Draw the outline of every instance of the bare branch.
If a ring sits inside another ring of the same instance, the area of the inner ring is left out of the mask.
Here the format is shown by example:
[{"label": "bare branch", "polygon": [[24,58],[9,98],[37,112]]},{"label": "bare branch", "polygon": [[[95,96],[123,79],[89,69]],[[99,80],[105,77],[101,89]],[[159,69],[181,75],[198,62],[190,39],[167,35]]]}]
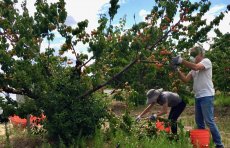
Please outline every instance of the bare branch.
[{"label": "bare branch", "polygon": [[8,93],[17,94],[24,95],[24,92],[22,90],[18,90],[13,88],[7,87],[3,87],[1,88],[4,92]]},{"label": "bare branch", "polygon": [[102,84],[101,84],[86,92],[82,95],[76,98],[82,99],[87,96],[91,94],[96,91],[105,86],[115,79],[119,77],[121,75],[136,63],[138,59],[138,57],[136,58],[129,64],[121,71],[115,75],[107,81]]},{"label": "bare branch", "polygon": [[27,89],[23,89],[19,90],[9,87],[2,86],[4,87],[0,88],[1,89],[3,89],[1,90],[7,93],[17,94],[24,95],[25,95],[36,100],[36,99],[40,98],[38,96],[33,93],[29,90]]},{"label": "bare branch", "polygon": [[93,55],[89,60],[82,64],[79,68],[81,68],[90,62],[94,57]]}]

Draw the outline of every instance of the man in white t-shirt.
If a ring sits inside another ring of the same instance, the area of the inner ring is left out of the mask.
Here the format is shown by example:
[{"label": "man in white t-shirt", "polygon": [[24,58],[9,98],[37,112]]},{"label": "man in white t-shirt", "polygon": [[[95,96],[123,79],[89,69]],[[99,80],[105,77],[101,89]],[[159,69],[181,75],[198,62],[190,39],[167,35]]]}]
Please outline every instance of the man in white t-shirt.
[{"label": "man in white t-shirt", "polygon": [[[201,47],[197,46],[193,48],[192,48],[190,52],[190,58],[192,62],[187,61],[183,59],[179,56],[173,58],[172,61],[173,67],[177,69],[179,76],[179,77],[183,82],[187,82],[193,79],[193,90],[195,94],[195,120],[198,128],[201,129],[205,129],[205,123],[207,124],[210,129],[214,143],[216,144],[216,148],[222,148],[224,147],[221,141],[221,137],[218,129],[214,120],[214,104],[213,106],[214,96],[215,92],[212,80],[212,64],[210,60],[204,56],[205,50]],[[186,67],[191,69],[191,71],[186,75],[178,69],[177,68],[178,64],[182,64]]]}]

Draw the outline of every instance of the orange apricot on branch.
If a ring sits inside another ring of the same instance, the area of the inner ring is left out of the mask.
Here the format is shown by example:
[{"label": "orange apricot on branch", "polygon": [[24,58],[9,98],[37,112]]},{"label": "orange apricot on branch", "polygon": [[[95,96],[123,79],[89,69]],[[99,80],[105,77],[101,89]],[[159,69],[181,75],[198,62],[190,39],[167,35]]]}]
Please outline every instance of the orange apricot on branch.
[{"label": "orange apricot on branch", "polygon": [[177,32],[180,31],[175,28],[170,29],[174,32]]},{"label": "orange apricot on branch", "polygon": [[155,63],[155,67],[158,69],[162,68],[163,66],[163,64],[161,63]]},{"label": "orange apricot on branch", "polygon": [[173,74],[175,73],[171,72],[168,74],[169,78],[171,78],[175,75]]},{"label": "orange apricot on branch", "polygon": [[92,32],[91,30],[91,35],[96,35],[97,33],[96,29],[95,31],[94,29]]},{"label": "orange apricot on branch", "polygon": [[155,60],[155,55],[153,53],[150,57],[150,60]]},{"label": "orange apricot on branch", "polygon": [[153,54],[146,59],[150,61],[155,61],[155,55]]},{"label": "orange apricot on branch", "polygon": [[166,49],[160,51],[160,55],[170,55],[171,53],[171,51],[165,50]]},{"label": "orange apricot on branch", "polygon": [[166,21],[170,23],[171,21],[171,19],[169,17],[165,16],[164,19],[165,17]]},{"label": "orange apricot on branch", "polygon": [[69,61],[68,59],[67,64],[72,64],[73,63],[70,59]]},{"label": "orange apricot on branch", "polygon": [[169,27],[165,26],[162,26],[161,29],[163,30],[165,30]]},{"label": "orange apricot on branch", "polygon": [[108,41],[111,41],[112,39],[113,38],[109,35],[107,38]]},{"label": "orange apricot on branch", "polygon": [[162,59],[162,63],[163,61],[164,63],[168,61],[168,58],[166,57]]},{"label": "orange apricot on branch", "polygon": [[183,17],[182,19],[181,17],[181,22],[188,21],[188,18],[187,17]]},{"label": "orange apricot on branch", "polygon": [[171,29],[173,32],[178,32],[179,30],[178,31],[177,26],[172,26]]}]

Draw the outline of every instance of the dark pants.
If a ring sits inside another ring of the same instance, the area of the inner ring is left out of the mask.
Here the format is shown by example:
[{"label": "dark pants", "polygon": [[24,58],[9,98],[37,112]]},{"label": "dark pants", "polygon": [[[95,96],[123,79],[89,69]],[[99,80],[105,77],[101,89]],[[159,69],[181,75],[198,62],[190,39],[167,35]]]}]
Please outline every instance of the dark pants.
[{"label": "dark pants", "polygon": [[186,104],[182,99],[182,102],[181,102],[177,105],[171,108],[168,118],[171,122],[171,130],[173,134],[177,134],[177,124],[176,122],[178,118],[184,110],[186,106]]},{"label": "dark pants", "polygon": [[0,115],[0,123],[4,123],[9,121],[9,119],[7,118],[2,117],[2,115]]}]

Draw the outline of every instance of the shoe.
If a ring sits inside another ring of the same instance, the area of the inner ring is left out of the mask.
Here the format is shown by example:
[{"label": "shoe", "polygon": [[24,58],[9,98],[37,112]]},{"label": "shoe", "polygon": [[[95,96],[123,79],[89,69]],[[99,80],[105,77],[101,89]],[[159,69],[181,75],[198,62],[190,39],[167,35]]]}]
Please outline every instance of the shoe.
[{"label": "shoe", "polygon": [[214,148],[224,148],[224,146],[222,145],[216,145],[216,147]]}]

